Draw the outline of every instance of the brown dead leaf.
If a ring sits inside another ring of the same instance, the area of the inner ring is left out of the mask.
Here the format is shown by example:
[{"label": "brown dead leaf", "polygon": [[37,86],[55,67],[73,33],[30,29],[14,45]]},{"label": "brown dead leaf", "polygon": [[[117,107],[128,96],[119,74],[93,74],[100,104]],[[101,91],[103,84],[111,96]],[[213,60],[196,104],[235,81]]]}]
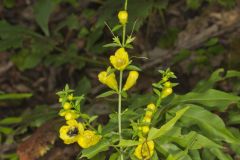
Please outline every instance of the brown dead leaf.
[{"label": "brown dead leaf", "polygon": [[57,130],[56,132],[56,127],[59,122],[55,120],[53,120],[51,121],[46,123],[36,130],[34,134],[33,134],[25,141],[20,144],[17,149],[17,153],[19,156],[20,160],[35,160],[40,157],[46,154],[47,152],[54,143],[58,135]]}]

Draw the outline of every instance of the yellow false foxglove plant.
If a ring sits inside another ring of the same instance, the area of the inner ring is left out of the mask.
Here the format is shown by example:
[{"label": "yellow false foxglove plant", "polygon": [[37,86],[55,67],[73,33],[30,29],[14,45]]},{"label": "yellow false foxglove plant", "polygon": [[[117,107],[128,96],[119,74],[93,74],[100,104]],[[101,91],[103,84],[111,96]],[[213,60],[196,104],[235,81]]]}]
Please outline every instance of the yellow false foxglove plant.
[{"label": "yellow false foxglove plant", "polygon": [[[117,113],[110,114],[110,122],[114,123],[103,129],[99,124],[97,131],[92,124],[92,121],[96,119],[96,117],[85,114],[81,112],[81,100],[85,97],[81,96],[75,96],[72,91],[67,85],[64,90],[57,93],[60,96],[59,101],[63,108],[60,110],[59,115],[65,117],[66,125],[64,125],[59,129],[60,137],[64,142],[66,144],[77,143],[83,149],[82,153],[82,157],[87,157],[88,159],[95,158],[98,153],[112,147],[117,151],[109,157],[111,159],[126,160],[130,159],[149,160],[156,156],[155,143],[154,139],[159,136],[154,133],[157,132],[161,132],[157,129],[152,130],[158,118],[160,113],[158,109],[161,108],[161,101],[171,96],[173,89],[177,84],[171,82],[170,78],[176,78],[173,72],[168,69],[165,71],[159,70],[163,78],[158,82],[153,84],[153,91],[156,95],[154,100],[149,103],[146,103],[145,111],[137,112],[136,118],[132,121],[131,116],[126,117],[125,113],[129,112],[133,114],[134,112],[127,109],[122,112],[122,100],[127,101],[129,90],[136,84],[139,77],[139,72],[141,69],[136,66],[134,66],[128,52],[132,45],[131,43],[134,41],[135,37],[130,36],[126,36],[126,28],[128,20],[128,16],[127,7],[128,1],[125,0],[124,10],[121,10],[118,14],[118,18],[122,31],[122,39],[114,35],[113,30],[107,25],[113,34],[113,42],[104,46],[107,47],[117,47],[114,54],[110,55],[109,61],[111,65],[104,69],[98,73],[98,80],[108,88],[107,91],[99,95],[98,98],[102,98],[116,94],[117,98]],[[122,123],[122,118],[125,114],[125,121],[128,120],[128,128],[124,128],[123,125],[126,126],[126,123]],[[184,114],[183,110],[180,114]]]}]

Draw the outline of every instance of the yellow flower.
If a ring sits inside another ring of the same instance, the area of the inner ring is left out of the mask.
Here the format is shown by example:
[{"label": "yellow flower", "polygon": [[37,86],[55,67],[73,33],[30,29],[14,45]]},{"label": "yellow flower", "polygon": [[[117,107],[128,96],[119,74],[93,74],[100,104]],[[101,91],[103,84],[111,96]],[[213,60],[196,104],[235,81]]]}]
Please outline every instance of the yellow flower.
[{"label": "yellow flower", "polygon": [[129,63],[129,59],[128,54],[125,50],[124,48],[121,48],[116,51],[114,56],[110,56],[110,61],[111,63],[114,67],[115,68],[118,70],[122,70],[121,71],[125,69],[128,65]]},{"label": "yellow flower", "polygon": [[72,108],[72,106],[69,102],[65,102],[63,106],[64,109],[67,110]]},{"label": "yellow flower", "polygon": [[98,78],[100,82],[106,85],[112,89],[117,91],[118,90],[118,86],[115,75],[114,73],[110,73],[108,76],[108,73],[105,71],[103,71],[98,74]]},{"label": "yellow flower", "polygon": [[154,143],[152,140],[147,142],[146,141],[141,144],[139,144],[135,150],[134,154],[138,159],[143,160],[149,160],[152,156],[154,152]]},{"label": "yellow flower", "polygon": [[127,11],[120,11],[118,14],[118,18],[120,23],[123,25],[125,25],[127,23],[128,19],[128,15]]},{"label": "yellow flower", "polygon": [[156,109],[156,108],[155,104],[152,103],[147,105],[147,109],[149,109],[153,111],[154,113]]},{"label": "yellow flower", "polygon": [[77,142],[79,135],[83,133],[84,132],[84,128],[82,124],[83,123],[79,123],[75,120],[69,120],[68,122],[67,120],[67,125],[62,126],[59,131],[60,135],[60,137],[64,142],[66,144],[70,144],[76,142]]},{"label": "yellow flower", "polygon": [[133,86],[134,86],[139,76],[139,73],[136,71],[130,71],[130,73],[129,74],[126,82],[123,89],[125,91],[129,89]]},{"label": "yellow flower", "polygon": [[82,135],[79,136],[78,140],[78,144],[83,148],[88,148],[98,143],[101,138],[101,136],[100,135],[96,135],[96,133],[95,132],[90,130],[85,130],[87,131],[84,131]]},{"label": "yellow flower", "polygon": [[173,91],[172,88],[164,88],[161,95],[161,98],[164,98],[170,95],[170,93],[171,95]]}]

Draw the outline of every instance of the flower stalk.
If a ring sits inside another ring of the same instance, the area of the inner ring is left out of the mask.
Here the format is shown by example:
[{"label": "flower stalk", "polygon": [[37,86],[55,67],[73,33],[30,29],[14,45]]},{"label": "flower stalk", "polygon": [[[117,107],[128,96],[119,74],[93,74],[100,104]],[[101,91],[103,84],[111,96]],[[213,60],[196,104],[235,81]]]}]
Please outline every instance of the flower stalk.
[{"label": "flower stalk", "polygon": [[[122,79],[123,71],[120,71],[119,78],[119,87],[118,92],[119,90],[118,95],[118,120],[119,136],[119,142],[120,142],[122,138],[121,131],[122,133],[121,129],[122,131],[121,126],[121,113],[122,115],[121,110],[122,105],[121,107],[122,98],[121,94],[122,90]],[[123,152],[122,147],[120,147],[120,156],[121,160],[123,160],[123,155],[122,150]]]}]

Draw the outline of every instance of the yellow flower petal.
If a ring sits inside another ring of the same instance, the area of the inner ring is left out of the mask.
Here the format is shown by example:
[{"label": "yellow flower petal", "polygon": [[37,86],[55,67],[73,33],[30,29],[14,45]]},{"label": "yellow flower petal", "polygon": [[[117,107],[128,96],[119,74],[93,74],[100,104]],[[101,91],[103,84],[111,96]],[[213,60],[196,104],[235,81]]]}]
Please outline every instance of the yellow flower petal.
[{"label": "yellow flower petal", "polygon": [[138,159],[143,160],[149,160],[152,156],[154,152],[154,142],[152,141],[145,142],[147,141],[143,142],[142,144],[139,144],[135,150],[134,154]]},{"label": "yellow flower petal", "polygon": [[79,136],[78,140],[78,144],[83,148],[88,148],[98,143],[101,138],[101,136],[100,135],[96,135],[94,131],[93,131],[88,130],[84,131],[82,135]]},{"label": "yellow flower petal", "polygon": [[100,82],[106,85],[112,89],[117,91],[118,90],[118,86],[115,75],[116,74],[112,73],[108,75],[106,71],[103,71],[98,74],[98,78]]},{"label": "yellow flower petal", "polygon": [[126,82],[123,89],[125,91],[129,89],[134,86],[139,76],[139,73],[136,71],[130,71]]},{"label": "yellow flower petal", "polygon": [[123,70],[128,66],[129,62],[128,54],[125,50],[124,48],[121,48],[116,51],[114,56],[110,56],[110,61],[112,65],[113,65],[115,69],[123,71],[121,70]]},{"label": "yellow flower petal", "polygon": [[126,24],[128,19],[128,15],[127,11],[121,11],[118,13],[118,17],[119,21],[122,25]]}]

